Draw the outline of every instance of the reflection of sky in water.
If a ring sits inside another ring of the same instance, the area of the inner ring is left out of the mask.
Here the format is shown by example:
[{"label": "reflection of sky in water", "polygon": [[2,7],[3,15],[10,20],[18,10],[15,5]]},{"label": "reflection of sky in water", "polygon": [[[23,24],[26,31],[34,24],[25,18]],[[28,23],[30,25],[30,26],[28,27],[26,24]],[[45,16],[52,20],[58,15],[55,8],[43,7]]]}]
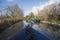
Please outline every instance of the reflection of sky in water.
[{"label": "reflection of sky in water", "polygon": [[[37,30],[39,29],[37,28],[39,28],[37,24],[35,24],[31,27],[33,28]],[[24,27],[22,28],[27,28],[25,27],[29,25],[27,24],[30,24],[25,21],[23,21]]]},{"label": "reflection of sky in water", "polygon": [[[48,37],[50,37],[55,38],[55,36],[56,35],[57,38],[57,36],[54,30],[53,32],[53,29],[49,28],[46,27],[54,27],[49,25],[45,23],[42,24],[42,23],[39,25],[35,24],[31,27],[35,30],[36,30],[42,34]],[[26,26],[30,23],[28,23],[25,21],[23,21],[24,25],[23,29],[24,28],[26,28]],[[52,37],[53,35],[54,37]],[[58,35],[58,32],[57,33]]]},{"label": "reflection of sky in water", "polygon": [[[39,28],[39,25],[35,24],[31,27],[34,29],[42,33],[43,33],[41,28]],[[24,27],[22,28],[27,28],[25,27],[29,25],[27,24],[30,24],[25,21],[23,21]]]},{"label": "reflection of sky in water", "polygon": [[25,21],[23,21],[23,26],[24,24],[23,28],[27,28],[25,27],[29,25],[27,24],[30,24]]}]

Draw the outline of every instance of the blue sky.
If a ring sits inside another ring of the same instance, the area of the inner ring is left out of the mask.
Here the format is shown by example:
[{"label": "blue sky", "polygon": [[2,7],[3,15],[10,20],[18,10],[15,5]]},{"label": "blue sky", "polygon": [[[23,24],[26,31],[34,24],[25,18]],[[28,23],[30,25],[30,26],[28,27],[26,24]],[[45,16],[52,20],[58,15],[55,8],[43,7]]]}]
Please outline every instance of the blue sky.
[{"label": "blue sky", "polygon": [[23,8],[24,14],[25,15],[30,14],[27,12],[31,11],[34,6],[42,5],[43,4],[51,0],[2,0],[2,1],[4,3],[0,4],[0,7],[4,7],[9,6],[15,4],[17,4],[22,10]]}]

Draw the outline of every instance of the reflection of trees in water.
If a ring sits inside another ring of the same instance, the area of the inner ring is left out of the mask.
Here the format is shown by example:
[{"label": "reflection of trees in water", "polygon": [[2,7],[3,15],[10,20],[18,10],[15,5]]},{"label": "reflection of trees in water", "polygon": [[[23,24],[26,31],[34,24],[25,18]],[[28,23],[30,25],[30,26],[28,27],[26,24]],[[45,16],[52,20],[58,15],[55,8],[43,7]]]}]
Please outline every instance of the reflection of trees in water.
[{"label": "reflection of trees in water", "polygon": [[31,30],[33,29],[31,28],[26,28],[26,40],[34,40],[34,34]]},{"label": "reflection of trees in water", "polygon": [[0,35],[0,39],[3,40],[7,40],[14,35],[23,28],[23,22],[21,21],[17,23],[13,25],[12,25],[1,33]]},{"label": "reflection of trees in water", "polygon": [[60,32],[60,27],[56,25],[54,25],[48,24],[48,28],[50,32],[49,31],[49,35],[50,35],[54,38],[59,40],[60,37],[59,34],[60,36],[59,32],[60,34],[59,30]]},{"label": "reflection of trees in water", "polygon": [[59,40],[60,36],[59,37],[60,33],[60,26],[48,24],[40,24],[40,29],[41,27],[45,34],[46,35],[57,40]]},{"label": "reflection of trees in water", "polygon": [[60,30],[60,26],[56,25],[48,24],[49,27],[48,28],[52,29],[54,31],[59,31]]}]

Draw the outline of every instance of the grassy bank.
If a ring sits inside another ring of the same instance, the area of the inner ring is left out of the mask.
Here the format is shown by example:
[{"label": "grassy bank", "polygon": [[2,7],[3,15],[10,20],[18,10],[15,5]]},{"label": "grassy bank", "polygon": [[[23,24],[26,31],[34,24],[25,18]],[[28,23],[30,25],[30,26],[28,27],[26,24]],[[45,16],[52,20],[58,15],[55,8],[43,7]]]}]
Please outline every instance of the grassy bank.
[{"label": "grassy bank", "polygon": [[1,19],[0,20],[0,33],[5,30],[5,29],[18,22],[22,20],[18,19],[12,18],[3,18]]}]

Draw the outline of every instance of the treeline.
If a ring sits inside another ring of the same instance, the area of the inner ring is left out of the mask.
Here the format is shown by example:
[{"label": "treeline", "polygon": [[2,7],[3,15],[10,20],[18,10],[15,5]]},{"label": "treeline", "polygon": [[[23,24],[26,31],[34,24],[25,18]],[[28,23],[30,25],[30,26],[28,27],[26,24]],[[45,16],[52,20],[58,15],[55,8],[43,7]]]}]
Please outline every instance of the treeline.
[{"label": "treeline", "polygon": [[36,16],[41,16],[42,20],[53,22],[58,23],[60,23],[60,3],[54,3],[49,5],[48,5],[43,8],[43,10],[38,11],[38,15]]},{"label": "treeline", "polygon": [[23,13],[22,9],[17,6],[19,5],[11,5],[13,6],[8,6],[5,8],[0,10],[0,32],[4,31],[4,29],[5,29],[18,22],[22,20],[23,20]]},{"label": "treeline", "polygon": [[37,18],[41,20],[53,22],[58,23],[60,23],[60,3],[55,3],[45,6],[42,10],[38,10],[37,9],[38,13],[37,15],[33,15],[36,13],[30,12],[29,15],[26,16],[25,19],[28,20],[31,18]]}]

